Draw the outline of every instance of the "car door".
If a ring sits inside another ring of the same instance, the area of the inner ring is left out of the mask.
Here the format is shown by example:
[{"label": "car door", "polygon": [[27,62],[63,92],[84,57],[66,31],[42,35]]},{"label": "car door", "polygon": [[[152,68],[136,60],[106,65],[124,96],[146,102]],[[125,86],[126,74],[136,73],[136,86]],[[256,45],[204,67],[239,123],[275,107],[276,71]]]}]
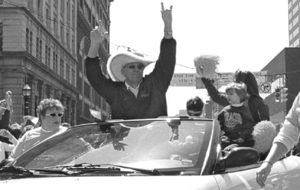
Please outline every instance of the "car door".
[{"label": "car door", "polygon": [[[220,190],[230,189],[231,190],[240,190],[247,189],[255,190],[262,189],[258,184],[256,181],[256,170],[258,169],[259,165],[255,164],[256,165],[252,165],[244,167],[239,167],[228,170],[228,173],[215,175],[215,178],[219,186]],[[276,167],[273,167],[270,174],[267,179],[265,185],[264,190],[281,190],[282,186],[277,169]]]},{"label": "car door", "polygon": [[277,177],[278,182],[275,182],[282,184],[282,189],[295,190],[293,189],[297,190],[300,189],[300,157],[296,156],[290,156],[286,158],[279,161],[274,164],[274,166],[277,170],[279,174],[278,179]]}]

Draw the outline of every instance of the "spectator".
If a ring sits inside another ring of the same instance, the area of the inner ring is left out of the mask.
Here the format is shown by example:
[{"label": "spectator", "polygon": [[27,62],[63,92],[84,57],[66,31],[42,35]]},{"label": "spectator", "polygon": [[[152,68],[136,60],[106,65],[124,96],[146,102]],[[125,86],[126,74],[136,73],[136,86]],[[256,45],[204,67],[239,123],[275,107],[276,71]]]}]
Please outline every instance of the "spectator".
[{"label": "spectator", "polygon": [[[7,91],[5,96],[5,100],[2,100],[0,106],[0,130],[2,129],[9,130],[9,126],[11,113],[12,109],[12,95],[11,91]],[[0,137],[0,141],[7,143],[10,143],[9,139],[5,137],[1,136]]]},{"label": "spectator", "polygon": [[186,106],[187,114],[190,116],[201,116],[203,109],[204,104],[201,98],[197,96],[193,98],[192,98],[187,101]]},{"label": "spectator", "polygon": [[226,89],[226,96],[228,101],[230,105],[226,106],[217,116],[218,120],[220,123],[221,129],[224,133],[221,137],[221,148],[223,149],[228,146],[232,144],[236,144],[239,146],[253,147],[254,143],[252,136],[252,134],[255,124],[253,120],[252,116],[248,107],[244,105],[244,102],[247,98],[247,93],[244,84],[238,83],[231,83]]},{"label": "spectator", "polygon": [[107,64],[107,68],[111,79],[107,79],[102,73],[101,67],[99,65],[98,49],[101,43],[107,38],[107,34],[101,21],[99,21],[99,27],[97,27],[91,31],[91,43],[87,58],[85,61],[87,78],[95,90],[107,101],[111,108],[111,115],[112,119],[125,119],[148,118],[153,118],[161,116],[167,116],[167,110],[166,93],[173,75],[176,62],[176,41],[173,37],[172,32],[172,6],[168,9],[165,10],[162,2],[162,8],[161,12],[164,25],[164,37],[161,41],[160,50],[160,54],[154,69],[150,74],[143,77],[144,68],[154,61],[146,58],[140,54],[134,53],[119,53],[110,57]]},{"label": "spectator", "polygon": [[39,120],[41,121],[41,126],[33,129],[27,132],[23,135],[19,141],[19,142],[13,150],[10,157],[15,158],[34,146],[47,138],[56,134],[61,133],[67,130],[67,128],[62,126],[61,125],[61,117],[63,116],[64,112],[64,107],[59,100],[53,99],[49,98],[51,99],[45,99],[41,101],[37,109],[38,113]]},{"label": "spectator", "polygon": [[12,135],[18,140],[21,136],[22,134],[21,125],[19,125],[19,124],[15,122],[14,124],[10,125],[10,128],[9,126]]},{"label": "spectator", "polygon": [[3,129],[2,129],[0,131],[0,136],[5,137],[10,140],[9,141],[13,144],[8,144],[4,142],[1,142],[0,140],[0,162],[6,158],[7,158],[7,157],[6,153],[12,151],[15,146],[18,142],[16,138],[7,130]]}]

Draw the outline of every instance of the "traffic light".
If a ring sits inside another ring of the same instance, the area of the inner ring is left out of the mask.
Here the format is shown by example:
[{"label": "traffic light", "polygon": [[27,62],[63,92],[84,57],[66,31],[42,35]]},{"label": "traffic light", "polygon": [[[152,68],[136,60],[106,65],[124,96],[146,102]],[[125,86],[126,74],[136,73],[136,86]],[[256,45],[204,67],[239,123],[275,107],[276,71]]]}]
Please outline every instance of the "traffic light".
[{"label": "traffic light", "polygon": [[275,90],[275,96],[274,94],[275,98],[275,102],[279,102],[281,99],[281,88],[279,87],[278,86]]},{"label": "traffic light", "polygon": [[287,97],[288,93],[286,91],[289,89],[287,88],[282,87],[280,90],[280,101],[282,102],[286,102],[288,100]]}]

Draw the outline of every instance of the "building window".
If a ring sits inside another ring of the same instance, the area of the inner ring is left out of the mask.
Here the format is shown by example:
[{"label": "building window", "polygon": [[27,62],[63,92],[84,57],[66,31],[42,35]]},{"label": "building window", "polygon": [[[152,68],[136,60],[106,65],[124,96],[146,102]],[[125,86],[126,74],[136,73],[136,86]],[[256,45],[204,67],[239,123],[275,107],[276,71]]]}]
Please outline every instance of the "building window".
[{"label": "building window", "polygon": [[300,38],[296,39],[294,43],[293,42],[293,47],[298,47],[299,43],[299,39]]},{"label": "building window", "polygon": [[40,50],[39,52],[40,56],[39,54],[39,59],[42,60],[42,40],[40,38],[40,48],[39,46]]},{"label": "building window", "polygon": [[79,4],[82,9],[83,9],[83,0],[80,0]]},{"label": "building window", "polygon": [[60,3],[61,1],[61,13],[64,13],[65,9],[64,11],[65,7],[64,6],[65,0],[61,0]]},{"label": "building window", "polygon": [[48,4],[46,4],[46,19],[45,17],[46,21],[46,26],[49,30],[50,28],[50,19],[51,21],[50,12],[50,8]]},{"label": "building window", "polygon": [[36,57],[39,61],[39,41],[40,41],[38,37],[36,39]]},{"label": "building window", "polygon": [[70,49],[70,36],[69,29],[66,29],[66,44],[68,49]]},{"label": "building window", "polygon": [[64,24],[61,20],[60,33],[61,43],[64,44]]},{"label": "building window", "polygon": [[89,106],[88,104],[84,103],[84,116],[85,118],[89,118],[90,117]]},{"label": "building window", "polygon": [[72,83],[76,88],[76,76],[75,69],[72,69]]},{"label": "building window", "polygon": [[293,32],[293,37],[295,37],[299,32],[299,27],[297,27]]},{"label": "building window", "polygon": [[75,13],[75,9],[73,4],[72,9],[72,26],[74,29],[75,25],[75,19],[76,21]]},{"label": "building window", "polygon": [[38,17],[41,21],[43,18],[43,14],[42,9],[43,11],[42,6],[42,1],[37,1],[37,7],[38,13]]},{"label": "building window", "polygon": [[45,48],[45,65],[49,66],[48,61],[48,46],[46,43]]},{"label": "building window", "polygon": [[26,29],[26,51],[30,53],[32,53],[32,34],[33,36],[32,31],[30,31],[27,27]]},{"label": "building window", "polygon": [[67,21],[70,21],[70,2],[71,1],[67,0],[67,4],[66,8],[67,10],[66,11],[67,17]]},{"label": "building window", "polygon": [[3,50],[3,23],[0,23],[0,52],[4,51]]},{"label": "building window", "polygon": [[33,39],[32,41],[33,37],[33,33],[34,32],[30,31],[30,35],[29,44],[29,51],[31,55],[32,53],[32,45]]},{"label": "building window", "polygon": [[26,51],[30,52],[29,51],[29,30],[30,29],[26,28]]},{"label": "building window", "polygon": [[53,22],[54,26],[54,34],[57,35],[58,35],[58,18],[57,13],[54,12],[53,15],[54,16],[53,20],[54,24]]},{"label": "building window", "polygon": [[298,3],[293,10],[293,14],[294,16],[297,12],[299,7],[298,8]]},{"label": "building window", "polygon": [[60,75],[63,79],[64,77],[64,61],[61,57],[60,62]]},{"label": "building window", "polygon": [[66,78],[67,82],[70,82],[70,68],[69,64],[66,64]]},{"label": "building window", "polygon": [[90,100],[91,96],[90,95],[90,87],[88,83],[84,81],[84,96]]},{"label": "building window", "polygon": [[293,21],[293,26],[295,26],[298,22],[299,20],[298,15]]},{"label": "building window", "polygon": [[75,38],[73,34],[72,37],[72,45],[71,43],[72,50],[72,52],[75,56],[75,48],[76,50],[75,45]]}]

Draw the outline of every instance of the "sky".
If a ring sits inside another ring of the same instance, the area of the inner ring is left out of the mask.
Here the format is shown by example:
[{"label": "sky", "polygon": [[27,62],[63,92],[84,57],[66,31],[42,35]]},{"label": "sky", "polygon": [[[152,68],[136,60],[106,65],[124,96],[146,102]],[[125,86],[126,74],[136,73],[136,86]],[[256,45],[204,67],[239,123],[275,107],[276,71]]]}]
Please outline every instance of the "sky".
[{"label": "sky", "polygon": [[[111,21],[110,34],[110,54],[117,53],[119,46],[126,46],[156,59],[159,54],[159,50],[160,42],[163,37],[164,26],[161,16],[161,1],[166,9],[173,5],[172,13],[173,19],[173,36],[177,42],[177,48],[175,73],[195,73],[194,64],[193,60],[196,56],[205,55],[216,55],[220,57],[220,64],[218,68],[218,72],[233,72],[238,69],[249,70],[254,72],[259,71],[265,66],[288,45],[288,2],[284,0],[172,0],[166,0],[162,1],[154,0],[115,0],[111,3],[110,16]],[[185,109],[185,104],[188,99],[197,95],[201,97],[204,101],[208,99],[206,90],[200,90],[193,87],[176,87],[170,86],[167,93],[168,115],[176,115],[180,109]],[[145,69],[146,74],[152,71],[154,64]]]}]

